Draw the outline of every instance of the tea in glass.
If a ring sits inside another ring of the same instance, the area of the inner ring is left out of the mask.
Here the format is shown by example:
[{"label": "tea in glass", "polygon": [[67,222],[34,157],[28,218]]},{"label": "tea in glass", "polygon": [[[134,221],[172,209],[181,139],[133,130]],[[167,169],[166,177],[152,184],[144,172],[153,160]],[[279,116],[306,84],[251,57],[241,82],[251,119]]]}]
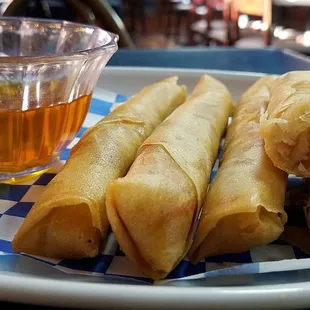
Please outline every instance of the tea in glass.
[{"label": "tea in glass", "polygon": [[15,182],[31,175],[40,173],[53,163],[72,141],[77,134],[83,123],[88,111],[93,91],[100,75],[107,62],[117,49],[118,36],[95,26],[55,20],[14,17],[0,17],[0,183]]}]

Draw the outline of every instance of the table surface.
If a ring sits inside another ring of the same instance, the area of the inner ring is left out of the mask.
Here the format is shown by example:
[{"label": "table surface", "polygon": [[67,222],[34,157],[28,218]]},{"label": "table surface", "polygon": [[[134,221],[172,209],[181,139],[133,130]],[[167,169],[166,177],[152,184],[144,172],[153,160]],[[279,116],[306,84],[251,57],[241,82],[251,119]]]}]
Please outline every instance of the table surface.
[{"label": "table surface", "polygon": [[289,71],[296,70],[310,70],[310,58],[300,54],[291,51],[272,48],[258,49],[215,48],[183,48],[181,49],[159,50],[142,49],[132,50],[121,49],[115,53],[107,65],[116,66],[170,67],[179,68],[210,69],[266,73],[273,74],[282,74]]},{"label": "table surface", "polygon": [[[185,48],[180,50],[120,50],[113,56],[107,65],[114,66],[129,66],[166,67],[225,70],[269,73],[280,74],[293,70],[310,70],[310,58],[284,50],[274,49],[255,49],[213,48]],[[19,309],[43,309],[48,310],[61,308],[43,307],[34,307],[27,305],[0,302],[0,309],[6,309],[15,306]]]}]

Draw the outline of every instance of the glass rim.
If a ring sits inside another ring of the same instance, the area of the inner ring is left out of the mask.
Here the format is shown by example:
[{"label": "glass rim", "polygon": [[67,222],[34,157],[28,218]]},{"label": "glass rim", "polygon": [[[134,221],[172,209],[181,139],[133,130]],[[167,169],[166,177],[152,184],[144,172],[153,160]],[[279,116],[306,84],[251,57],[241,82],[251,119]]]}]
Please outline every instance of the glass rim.
[{"label": "glass rim", "polygon": [[118,45],[119,36],[116,34],[105,30],[95,25],[91,25],[80,23],[73,22],[65,20],[51,19],[38,18],[24,17],[5,17],[1,16],[0,21],[11,21],[9,20],[23,21],[42,22],[46,23],[51,22],[55,23],[59,23],[63,25],[68,25],[79,26],[85,28],[91,28],[95,30],[99,30],[105,33],[109,36],[110,40],[105,44],[92,48],[80,50],[75,52],[57,53],[53,53],[44,55],[36,56],[0,56],[0,65],[7,64],[5,63],[11,64],[32,63],[51,62],[68,61],[70,56],[70,60],[77,60],[93,56],[97,56],[105,52],[110,49],[114,50],[117,49]]}]

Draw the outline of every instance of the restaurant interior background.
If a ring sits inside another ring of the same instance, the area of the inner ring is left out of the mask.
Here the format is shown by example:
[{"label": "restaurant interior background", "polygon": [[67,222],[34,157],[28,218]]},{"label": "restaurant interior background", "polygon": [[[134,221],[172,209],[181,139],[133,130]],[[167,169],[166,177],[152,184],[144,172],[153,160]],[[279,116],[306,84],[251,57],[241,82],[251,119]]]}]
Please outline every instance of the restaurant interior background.
[{"label": "restaurant interior background", "polygon": [[166,49],[185,47],[195,47],[232,46],[240,48],[262,48],[270,46],[290,49],[310,56],[310,0],[156,0],[36,0],[1,0],[1,14],[5,16],[26,16],[69,20],[89,24],[95,24],[120,35],[120,48],[157,48]]}]

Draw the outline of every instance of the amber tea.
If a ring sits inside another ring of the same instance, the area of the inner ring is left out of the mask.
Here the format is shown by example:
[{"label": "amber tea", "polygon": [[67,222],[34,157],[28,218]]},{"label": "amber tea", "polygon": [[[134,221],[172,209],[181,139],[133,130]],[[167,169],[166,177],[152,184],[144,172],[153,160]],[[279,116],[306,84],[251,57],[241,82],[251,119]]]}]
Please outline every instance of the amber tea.
[{"label": "amber tea", "polygon": [[24,111],[20,110],[10,110],[0,109],[0,174],[12,173],[16,173],[37,167],[42,167],[47,165],[60,155],[60,153],[72,140],[76,135],[83,123],[87,113],[92,95],[87,95],[79,98],[69,103],[63,103],[51,106],[45,106]]}]

